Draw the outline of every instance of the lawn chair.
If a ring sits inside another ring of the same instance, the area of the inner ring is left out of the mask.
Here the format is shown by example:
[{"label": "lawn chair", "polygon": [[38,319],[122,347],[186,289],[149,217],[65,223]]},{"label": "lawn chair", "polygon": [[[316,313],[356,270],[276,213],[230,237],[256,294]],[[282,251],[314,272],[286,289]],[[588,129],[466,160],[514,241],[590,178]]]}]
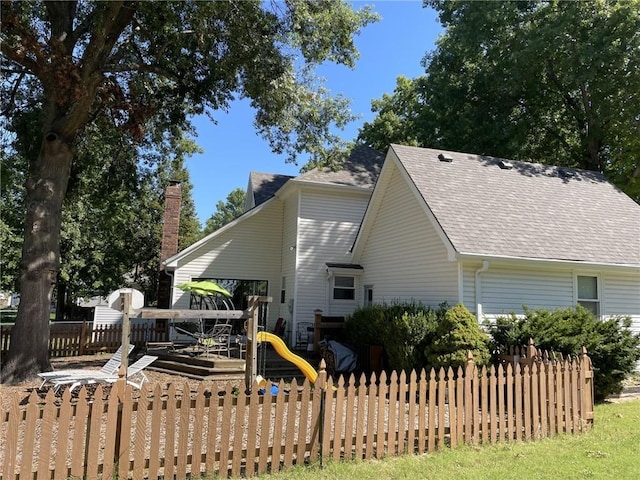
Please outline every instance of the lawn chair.
[{"label": "lawn chair", "polygon": [[[38,375],[43,381],[39,388],[40,390],[48,382],[54,383],[56,379],[64,378],[75,375],[81,375],[89,373],[95,374],[95,371],[84,369],[68,369],[66,370],[61,370],[39,373]],[[116,375],[122,362],[122,347],[121,345],[113,355],[98,372],[105,375]],[[129,355],[135,346],[130,344],[129,347]]]},{"label": "lawn chair", "polygon": [[[69,385],[69,391],[72,392],[77,386],[101,383],[115,383],[119,378],[118,374],[105,374],[98,371],[93,371],[85,370],[64,378],[58,378],[53,380],[54,387],[54,392],[56,392],[65,385]],[[157,356],[144,355],[139,359],[128,367],[126,374],[126,378],[127,384],[139,389],[148,379],[144,373],[144,369],[156,360]]]}]

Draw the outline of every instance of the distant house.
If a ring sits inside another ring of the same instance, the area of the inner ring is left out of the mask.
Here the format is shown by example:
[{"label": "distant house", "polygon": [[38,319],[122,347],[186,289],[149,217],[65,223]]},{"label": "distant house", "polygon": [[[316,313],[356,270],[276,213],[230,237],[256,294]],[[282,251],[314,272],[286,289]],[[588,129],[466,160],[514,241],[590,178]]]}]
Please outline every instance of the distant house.
[{"label": "distant house", "polygon": [[463,303],[481,319],[523,310],[521,306],[551,308],[583,305],[601,316],[632,315],[636,332],[640,330],[640,207],[598,173],[454,152],[392,145],[386,156],[366,147],[357,147],[341,171],[316,170],[294,177],[251,173],[247,199],[248,210],[236,220],[165,261],[166,270],[173,275],[173,308],[188,308],[189,296],[174,286],[193,279],[235,279],[246,292],[273,296],[269,322],[284,317],[292,333],[297,323],[313,321],[313,310],[322,308],[324,315],[346,315],[359,305],[400,300],[416,300],[428,305]]}]

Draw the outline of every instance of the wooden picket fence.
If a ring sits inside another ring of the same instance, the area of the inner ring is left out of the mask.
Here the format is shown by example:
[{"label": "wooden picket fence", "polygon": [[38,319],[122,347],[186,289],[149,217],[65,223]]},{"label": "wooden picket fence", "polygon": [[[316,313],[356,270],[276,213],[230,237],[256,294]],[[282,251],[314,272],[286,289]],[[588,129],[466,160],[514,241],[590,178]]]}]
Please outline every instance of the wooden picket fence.
[{"label": "wooden picket fence", "polygon": [[280,382],[274,395],[269,387],[262,394],[257,388],[248,394],[230,384],[208,391],[203,386],[191,393],[186,383],[181,391],[176,386],[144,385],[139,392],[119,381],[107,396],[100,385],[91,396],[84,387],[75,398],[67,390],[58,398],[50,389],[44,398],[33,392],[24,406],[17,403],[3,413],[0,425],[0,480],[85,478],[180,479],[218,475],[222,477],[252,476],[298,464],[316,463],[323,460],[364,459],[425,452],[459,445],[536,440],[562,433],[577,434],[593,424],[593,390],[591,361],[584,350],[579,357],[535,362],[522,368],[510,364],[478,369],[470,355],[465,368],[406,374],[385,375],[333,380],[328,378],[322,362],[316,385]]},{"label": "wooden picket fence", "polygon": [[[83,322],[81,323],[69,323],[51,324],[50,328],[49,351],[49,357],[65,357],[76,356],[101,352],[115,352],[122,343],[122,325],[101,325],[92,328],[92,322]],[[156,329],[151,322],[147,324],[137,324],[130,327],[131,334],[130,343],[139,346],[143,346],[148,342],[159,342],[166,341],[168,337],[167,329]],[[8,352],[11,336],[11,326],[0,326],[0,355],[4,356]]]}]

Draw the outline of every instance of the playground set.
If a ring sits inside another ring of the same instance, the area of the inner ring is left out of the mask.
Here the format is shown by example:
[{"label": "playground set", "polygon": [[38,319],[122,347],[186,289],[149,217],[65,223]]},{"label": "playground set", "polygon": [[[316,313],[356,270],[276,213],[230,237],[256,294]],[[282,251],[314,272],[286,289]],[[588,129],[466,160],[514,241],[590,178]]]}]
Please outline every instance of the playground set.
[{"label": "playground set", "polygon": [[[123,323],[123,345],[131,318],[157,319],[167,319],[170,323],[170,328],[181,335],[182,347],[191,346],[191,357],[196,353],[202,358],[224,355],[229,356],[231,325],[240,321],[244,325],[243,339],[236,335],[237,345],[246,350],[243,367],[246,391],[249,392],[257,386],[262,391],[268,388],[274,393],[275,384],[264,378],[266,368],[264,350],[259,351],[259,344],[269,343],[279,356],[296,367],[313,385],[317,381],[318,373],[308,361],[290,350],[282,338],[273,333],[267,332],[264,323],[260,318],[261,306],[266,306],[272,301],[272,297],[256,296],[248,297],[248,310],[235,310],[232,302],[230,293],[212,281],[183,283],[177,287],[191,293],[200,309],[156,309],[146,308],[135,310],[128,305],[125,297],[122,303],[124,308]],[[185,337],[191,341],[185,342]]]}]

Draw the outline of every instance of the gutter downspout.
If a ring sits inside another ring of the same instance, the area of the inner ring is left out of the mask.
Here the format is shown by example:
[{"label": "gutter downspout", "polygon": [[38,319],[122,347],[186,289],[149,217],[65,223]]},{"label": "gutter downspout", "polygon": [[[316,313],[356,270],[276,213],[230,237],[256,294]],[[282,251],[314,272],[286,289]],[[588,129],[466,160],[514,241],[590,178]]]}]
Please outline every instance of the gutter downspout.
[{"label": "gutter downspout", "polygon": [[475,288],[476,296],[475,294],[476,310],[476,314],[477,320],[480,324],[483,313],[482,308],[481,278],[480,274],[487,271],[489,269],[490,263],[488,260],[484,260],[482,267],[481,267],[475,271]]}]

